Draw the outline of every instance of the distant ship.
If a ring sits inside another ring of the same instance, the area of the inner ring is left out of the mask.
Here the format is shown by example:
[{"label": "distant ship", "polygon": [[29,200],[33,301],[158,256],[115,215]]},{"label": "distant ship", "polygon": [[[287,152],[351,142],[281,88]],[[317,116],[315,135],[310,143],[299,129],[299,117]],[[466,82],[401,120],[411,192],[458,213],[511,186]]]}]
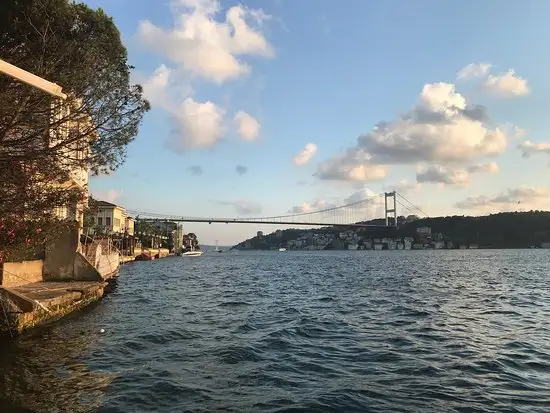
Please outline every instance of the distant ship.
[{"label": "distant ship", "polygon": [[287,249],[285,248],[279,248],[278,251],[281,252],[287,251]]}]

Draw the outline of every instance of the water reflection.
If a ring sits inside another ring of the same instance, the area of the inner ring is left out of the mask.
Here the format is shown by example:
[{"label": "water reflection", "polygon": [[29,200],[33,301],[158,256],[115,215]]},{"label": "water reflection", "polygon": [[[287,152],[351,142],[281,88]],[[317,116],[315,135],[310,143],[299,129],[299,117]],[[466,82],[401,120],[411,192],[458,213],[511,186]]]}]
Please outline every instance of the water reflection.
[{"label": "water reflection", "polygon": [[107,388],[114,378],[114,374],[98,371],[91,371],[83,361],[83,356],[89,352],[91,343],[97,340],[97,333],[89,331],[63,331],[63,336],[55,326],[21,337],[13,342],[4,342],[0,344],[0,354],[9,354],[10,357],[0,357],[0,403],[7,408],[2,411],[11,413],[28,412],[95,412],[102,404]]}]

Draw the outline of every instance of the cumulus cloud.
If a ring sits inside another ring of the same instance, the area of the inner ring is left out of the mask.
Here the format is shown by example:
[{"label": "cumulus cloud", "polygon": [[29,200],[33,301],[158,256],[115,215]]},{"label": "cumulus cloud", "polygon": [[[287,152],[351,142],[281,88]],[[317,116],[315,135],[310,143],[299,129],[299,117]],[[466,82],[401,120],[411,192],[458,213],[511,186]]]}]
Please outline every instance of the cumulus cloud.
[{"label": "cumulus cloud", "polygon": [[529,140],[526,140],[517,146],[522,152],[522,156],[525,158],[529,158],[531,155],[536,154],[544,153],[550,155],[550,143],[534,143]]},{"label": "cumulus cloud", "polygon": [[203,174],[203,172],[204,172],[202,167],[198,165],[195,165],[188,167],[188,169],[192,175],[198,176]]},{"label": "cumulus cloud", "polygon": [[173,0],[174,25],[170,28],[160,27],[147,20],[139,22],[138,35],[140,40],[154,51],[165,56],[184,70],[193,75],[219,83],[247,75],[250,71],[250,65],[242,59],[246,56],[270,57],[274,55],[273,49],[262,32],[263,23],[270,18],[260,9],[250,9],[242,5],[230,7],[221,21],[217,19],[221,9],[219,1],[215,0]]},{"label": "cumulus cloud", "polygon": [[236,172],[241,176],[247,173],[248,169],[246,166],[238,165],[236,167]]},{"label": "cumulus cloud", "polygon": [[[206,79],[219,84],[248,74],[251,66],[243,59],[247,57],[270,57],[274,55],[273,49],[263,34],[264,24],[270,17],[260,9],[250,9],[242,5],[231,7],[226,11],[224,16],[220,16],[222,9],[218,0],[171,0],[174,23],[172,27],[166,28],[158,26],[147,20],[140,22],[138,29],[138,36],[141,42],[168,59],[173,63],[172,68],[162,63],[149,78],[142,80],[145,95],[150,101],[153,107],[159,107],[168,112],[173,125],[173,131],[168,146],[179,154],[193,148],[208,148],[216,145],[227,128],[224,109],[210,101],[198,102],[193,97],[191,83],[198,78]],[[261,124],[249,114],[240,110],[235,117],[236,129],[243,139],[252,141],[258,138]]]},{"label": "cumulus cloud", "polygon": [[421,184],[417,182],[411,182],[406,179],[402,179],[396,183],[385,186],[383,190],[390,192],[395,191],[402,194],[407,194],[413,191],[418,190],[422,188]]},{"label": "cumulus cloud", "polygon": [[166,91],[170,82],[173,78],[174,71],[162,63],[158,68],[156,68],[151,76],[143,82],[143,92],[145,97],[149,100],[152,105],[157,105],[164,107],[168,104],[168,99],[166,95]]},{"label": "cumulus cloud", "polygon": [[514,70],[510,69],[505,73],[498,75],[489,75],[483,86],[486,91],[491,94],[496,96],[505,98],[512,97],[519,97],[524,96],[530,93],[530,91],[527,80],[521,77],[517,76]]},{"label": "cumulus cloud", "polygon": [[191,98],[186,98],[176,112],[172,112],[175,129],[171,139],[168,143],[171,148],[178,153],[182,153],[191,148],[204,148],[213,147],[221,138],[223,134],[223,117],[225,112],[215,104],[209,101],[203,103],[197,102]]},{"label": "cumulus cloud", "polygon": [[145,97],[150,100],[151,104],[161,108],[169,114],[173,129],[170,137],[167,142],[169,148],[178,153],[183,153],[192,148],[206,148],[215,146],[222,137],[224,130],[223,122],[225,111],[214,103],[209,101],[203,102],[197,102],[192,97],[188,97],[178,103],[178,98],[190,93],[190,89],[181,90],[186,87],[181,85],[175,77],[175,71],[161,64],[143,83]]},{"label": "cumulus cloud", "polygon": [[293,158],[293,163],[298,166],[302,166],[307,164],[315,155],[317,151],[317,146],[313,143],[308,143],[300,153]]},{"label": "cumulus cloud", "polygon": [[340,154],[333,157],[318,164],[315,176],[322,180],[347,181],[374,181],[382,179],[387,175],[388,166],[375,164],[371,162],[372,156],[359,148],[350,148],[344,154]]},{"label": "cumulus cloud", "polygon": [[486,76],[489,72],[492,66],[491,64],[487,63],[470,63],[459,71],[457,74],[457,80],[467,80]]},{"label": "cumulus cloud", "polygon": [[498,194],[491,196],[484,195],[475,197],[469,197],[455,204],[456,208],[467,210],[472,210],[488,212],[499,212],[514,211],[520,209],[547,210],[550,202],[550,188],[546,187],[531,187],[524,186],[516,188],[510,188]]},{"label": "cumulus cloud", "polygon": [[498,166],[496,162],[489,162],[489,163],[474,165],[468,167],[468,172],[471,173],[495,173],[499,171],[499,170]]},{"label": "cumulus cloud", "polygon": [[317,176],[322,179],[355,180],[369,180],[380,179],[386,176],[389,165],[397,164],[430,163],[466,163],[474,159],[500,155],[506,149],[507,141],[505,133],[498,128],[490,128],[487,123],[488,117],[486,107],[469,105],[466,99],[456,91],[454,84],[444,83],[434,83],[424,85],[417,104],[411,109],[393,120],[377,124],[372,131],[358,138],[356,145],[345,152],[319,164]]},{"label": "cumulus cloud", "polygon": [[422,183],[441,183],[451,185],[457,185],[464,186],[468,184],[470,180],[470,177],[468,171],[462,168],[458,169],[450,168],[438,165],[432,165],[426,166],[420,168],[416,175],[417,182]]},{"label": "cumulus cloud", "polygon": [[249,114],[243,111],[238,111],[234,119],[237,124],[237,130],[242,139],[249,141],[255,141],[259,137],[260,129],[260,125],[258,121],[253,117]]},{"label": "cumulus cloud", "polygon": [[262,211],[262,206],[256,202],[250,201],[238,200],[240,201],[214,201],[217,205],[232,206],[235,210],[238,215],[259,215]]},{"label": "cumulus cloud", "polygon": [[482,173],[494,173],[498,172],[498,165],[494,162],[489,163],[472,165],[466,168],[437,165],[422,166],[418,169],[416,177],[418,183],[438,183],[450,185],[467,186],[470,182],[471,174]]}]

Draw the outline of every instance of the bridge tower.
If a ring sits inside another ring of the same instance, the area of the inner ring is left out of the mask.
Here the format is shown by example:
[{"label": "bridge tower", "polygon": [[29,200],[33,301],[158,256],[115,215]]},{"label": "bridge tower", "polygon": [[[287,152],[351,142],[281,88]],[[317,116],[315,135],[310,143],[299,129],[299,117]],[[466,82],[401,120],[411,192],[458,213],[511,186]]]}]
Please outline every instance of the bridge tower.
[{"label": "bridge tower", "polygon": [[[385,223],[388,228],[389,224],[389,218],[392,217],[394,218],[394,222],[392,226],[397,227],[397,219],[396,196],[396,191],[391,191],[393,192],[386,192],[385,195]],[[388,199],[394,199],[393,200],[393,206],[390,200],[390,203],[388,203]]]}]

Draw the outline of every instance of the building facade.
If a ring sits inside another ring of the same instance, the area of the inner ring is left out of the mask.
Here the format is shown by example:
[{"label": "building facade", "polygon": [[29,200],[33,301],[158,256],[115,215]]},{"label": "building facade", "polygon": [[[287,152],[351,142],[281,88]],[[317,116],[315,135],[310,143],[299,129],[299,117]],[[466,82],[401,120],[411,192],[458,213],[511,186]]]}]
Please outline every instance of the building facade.
[{"label": "building facade", "polygon": [[132,236],[134,230],[133,225],[133,218],[127,216],[124,207],[105,201],[97,201],[97,213],[91,218],[94,225],[100,228],[105,232],[111,234],[125,234],[131,224],[131,228],[132,234],[127,233]]}]

